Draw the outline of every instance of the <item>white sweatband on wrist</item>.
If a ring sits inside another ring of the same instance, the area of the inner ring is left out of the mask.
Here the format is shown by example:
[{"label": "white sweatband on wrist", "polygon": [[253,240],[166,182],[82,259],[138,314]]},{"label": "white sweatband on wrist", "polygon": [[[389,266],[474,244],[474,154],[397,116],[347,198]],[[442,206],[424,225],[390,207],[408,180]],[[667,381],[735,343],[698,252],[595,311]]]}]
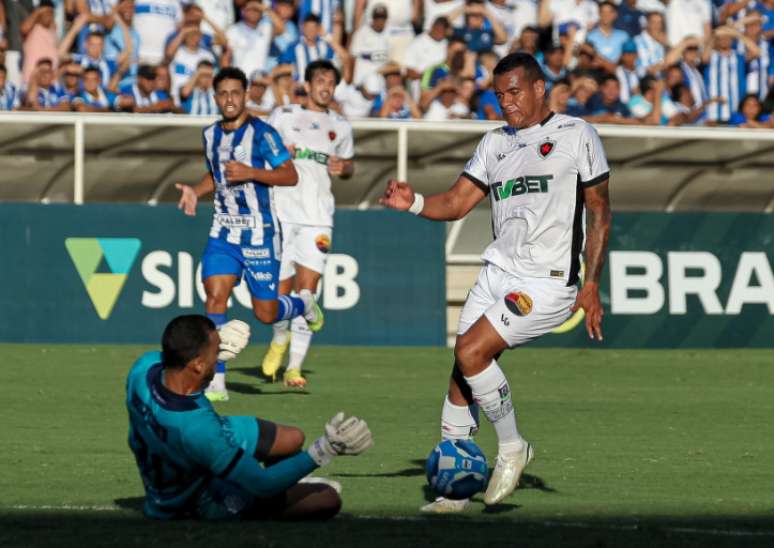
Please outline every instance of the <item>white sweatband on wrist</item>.
[{"label": "white sweatband on wrist", "polygon": [[414,196],[414,200],[412,204],[408,210],[411,213],[415,215],[419,215],[422,211],[424,207],[424,195],[415,192]]},{"label": "white sweatband on wrist", "polygon": [[329,464],[333,459],[335,455],[327,440],[324,436],[317,439],[307,450],[310,456],[319,467]]}]

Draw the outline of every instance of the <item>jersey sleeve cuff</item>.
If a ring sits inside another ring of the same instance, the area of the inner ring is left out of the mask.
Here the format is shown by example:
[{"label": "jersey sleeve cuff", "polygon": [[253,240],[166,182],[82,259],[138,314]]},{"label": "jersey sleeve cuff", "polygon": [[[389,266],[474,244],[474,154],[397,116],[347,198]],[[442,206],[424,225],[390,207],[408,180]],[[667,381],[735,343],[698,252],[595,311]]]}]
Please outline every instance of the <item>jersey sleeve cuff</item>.
[{"label": "jersey sleeve cuff", "polygon": [[280,166],[287,161],[292,159],[289,152],[287,150],[275,157],[271,159],[270,164],[273,170]]},{"label": "jersey sleeve cuff", "polygon": [[463,171],[461,175],[465,177],[475,184],[484,194],[489,194],[489,186],[485,183],[476,177],[472,175],[467,171]]},{"label": "jersey sleeve cuff", "polygon": [[599,184],[609,179],[610,172],[609,170],[588,181],[581,181],[581,185],[585,188],[589,188]]}]

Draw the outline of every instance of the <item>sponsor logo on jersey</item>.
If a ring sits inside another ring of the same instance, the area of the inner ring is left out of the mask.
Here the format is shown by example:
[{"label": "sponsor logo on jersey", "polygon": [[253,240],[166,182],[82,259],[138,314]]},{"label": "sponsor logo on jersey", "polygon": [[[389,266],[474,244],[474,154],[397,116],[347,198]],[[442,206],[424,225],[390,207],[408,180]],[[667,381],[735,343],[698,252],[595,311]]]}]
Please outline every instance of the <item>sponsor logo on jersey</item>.
[{"label": "sponsor logo on jersey", "polygon": [[273,279],[273,274],[270,272],[252,272],[251,270],[250,274],[254,280],[261,282],[271,282]]},{"label": "sponsor logo on jersey", "polygon": [[270,149],[273,156],[279,156],[279,152],[280,150],[275,139],[273,134],[269,132],[264,132],[264,138]]},{"label": "sponsor logo on jersey", "polygon": [[513,292],[506,295],[504,301],[508,309],[514,314],[518,316],[526,316],[531,312],[533,304],[532,300],[526,293],[520,292]]},{"label": "sponsor logo on jersey", "polygon": [[247,228],[251,229],[256,227],[256,221],[254,217],[247,215],[235,215],[219,213],[215,215],[215,220],[220,226],[230,228]]},{"label": "sponsor logo on jersey", "polygon": [[242,248],[243,257],[250,259],[262,259],[270,257],[270,250],[267,248]]},{"label": "sponsor logo on jersey", "polygon": [[320,125],[318,123],[314,122],[311,125],[311,129],[314,130],[320,129]]},{"label": "sponsor logo on jersey", "polygon": [[549,187],[548,183],[553,179],[553,175],[538,175],[534,176],[528,176],[520,177],[503,182],[497,182],[492,185],[493,195],[496,201],[500,201],[510,197],[530,193],[547,193]]},{"label": "sponsor logo on jersey", "polygon": [[317,248],[323,253],[328,253],[330,249],[331,245],[331,239],[325,234],[319,234],[315,239],[315,243]]},{"label": "sponsor logo on jersey", "polygon": [[538,149],[539,155],[543,158],[545,158],[552,153],[556,146],[556,142],[550,139],[546,139],[538,145]]},{"label": "sponsor logo on jersey", "polygon": [[297,149],[295,159],[305,159],[314,161],[323,165],[327,165],[329,160],[329,155],[325,153],[312,150],[308,148],[303,149]]}]

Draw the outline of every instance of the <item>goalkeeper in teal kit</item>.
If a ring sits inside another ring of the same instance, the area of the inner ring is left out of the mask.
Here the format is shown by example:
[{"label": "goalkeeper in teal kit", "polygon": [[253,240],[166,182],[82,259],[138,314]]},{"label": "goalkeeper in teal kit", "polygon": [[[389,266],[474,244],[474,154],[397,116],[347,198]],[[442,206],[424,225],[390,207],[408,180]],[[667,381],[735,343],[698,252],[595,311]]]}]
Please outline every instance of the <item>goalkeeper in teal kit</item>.
[{"label": "goalkeeper in teal kit", "polygon": [[304,435],[299,429],[252,417],[218,415],[202,392],[214,375],[216,361],[234,358],[249,342],[249,326],[238,320],[227,322],[218,329],[206,316],[190,315],[177,317],[167,325],[162,338],[162,352],[147,352],[134,364],[128,376],[126,388],[129,417],[129,444],[135,456],[146,492],[144,511],[150,517],[161,519],[185,518],[226,519],[268,518],[323,519],[334,516],[340,510],[341,500],[333,482],[307,477],[313,470],[330,462],[336,455],[358,455],[373,444],[366,421],[338,413],[325,426],[325,434],[303,451]]}]

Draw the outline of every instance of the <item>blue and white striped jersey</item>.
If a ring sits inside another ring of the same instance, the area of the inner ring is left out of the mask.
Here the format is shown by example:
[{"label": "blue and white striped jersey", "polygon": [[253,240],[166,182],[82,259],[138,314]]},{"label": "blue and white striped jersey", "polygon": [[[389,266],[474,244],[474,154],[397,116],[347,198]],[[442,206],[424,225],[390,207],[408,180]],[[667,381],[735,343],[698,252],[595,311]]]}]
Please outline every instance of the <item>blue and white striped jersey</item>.
[{"label": "blue and white striped jersey", "polygon": [[298,22],[300,26],[303,22],[305,17],[310,14],[314,14],[321,18],[321,26],[325,34],[330,34],[333,32],[334,20],[334,16],[340,5],[340,0],[301,0],[299,11]]},{"label": "blue and white striped jersey", "polygon": [[665,47],[649,34],[645,31],[633,38],[637,49],[637,68],[643,70],[660,63],[664,60],[665,52]]},{"label": "blue and white striped jersey", "polygon": [[290,45],[285,51],[280,58],[280,63],[285,63],[294,65],[295,69],[295,80],[303,80],[306,66],[313,61],[320,59],[333,60],[335,56],[333,48],[319,37],[314,45],[310,46],[302,39]]},{"label": "blue and white striped jersey", "polygon": [[700,107],[709,97],[701,72],[694,66],[684,61],[680,61],[680,67],[682,70],[685,84],[689,87],[694,100],[694,107]]},{"label": "blue and white striped jersey", "polygon": [[615,74],[619,81],[620,89],[620,101],[625,104],[639,92],[640,80],[638,72],[636,71],[629,70],[622,66],[618,66]]},{"label": "blue and white striped jersey", "polygon": [[0,89],[0,111],[8,111],[13,110],[19,107],[21,102],[21,93],[14,85],[7,81]]},{"label": "blue and white striped jersey", "polygon": [[710,97],[722,97],[726,100],[722,103],[713,103],[707,107],[707,115],[709,121],[728,121],[732,115],[737,109],[741,100],[745,93],[746,80],[745,63],[744,57],[732,50],[724,53],[713,49],[709,62],[705,68],[704,80]]},{"label": "blue and white striped jersey", "polygon": [[233,160],[255,168],[266,168],[266,163],[274,169],[292,158],[277,131],[271,126],[257,118],[248,117],[247,121],[235,131],[225,131],[219,121],[204,129],[203,136],[207,167],[215,182],[214,216],[210,236],[233,244],[258,246],[279,231],[272,187],[257,181],[250,181],[228,186],[225,177],[225,164]]},{"label": "blue and white striped jersey", "polygon": [[98,59],[93,59],[87,55],[75,54],[72,59],[78,64],[81,65],[84,69],[92,66],[97,68],[100,70],[101,78],[101,84],[106,87],[108,86],[112,77],[117,70],[117,65],[115,60],[104,57],[104,56]]},{"label": "blue and white striped jersey", "polygon": [[[774,47],[765,37],[761,37],[758,43],[760,51],[759,57],[749,60],[747,64],[746,83],[746,93],[751,94],[755,94],[762,100],[764,100],[771,85],[772,77],[774,74],[774,68],[771,61],[774,56]],[[736,47],[736,52],[746,58],[747,51],[744,42],[738,40]]]},{"label": "blue and white striped jersey", "polygon": [[120,94],[133,97],[134,101],[135,107],[147,107],[159,102],[170,99],[168,95],[165,91],[154,90],[147,96],[143,94],[136,83],[129,86],[122,86],[120,89]]},{"label": "blue and white striped jersey", "polygon": [[182,106],[186,113],[193,115],[214,115],[218,114],[218,107],[215,98],[214,89],[203,90],[200,88],[194,88],[189,96],[182,100]]}]

